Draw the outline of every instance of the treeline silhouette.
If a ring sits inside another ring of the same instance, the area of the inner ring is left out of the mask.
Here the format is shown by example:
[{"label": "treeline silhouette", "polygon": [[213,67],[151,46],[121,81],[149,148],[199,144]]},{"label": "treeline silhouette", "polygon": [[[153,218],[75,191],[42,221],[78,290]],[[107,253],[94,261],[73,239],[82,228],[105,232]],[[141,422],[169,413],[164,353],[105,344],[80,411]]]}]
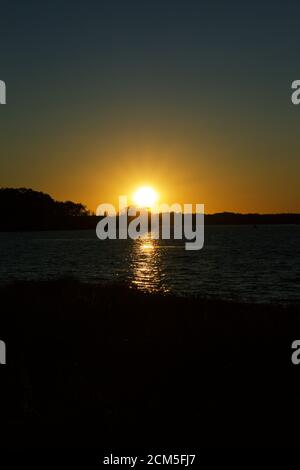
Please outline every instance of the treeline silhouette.
[{"label": "treeline silhouette", "polygon": [[[37,230],[44,230],[95,229],[96,225],[100,218],[91,213],[83,204],[70,201],[63,202],[54,200],[50,195],[27,188],[0,188],[0,209],[1,213],[0,222],[0,231]],[[256,226],[262,224],[300,224],[300,214],[294,213],[270,214],[244,214],[229,212],[210,214],[205,215],[205,224],[210,225],[244,225],[248,224]],[[174,213],[171,213],[171,225],[173,224],[174,218]]]},{"label": "treeline silhouette", "polygon": [[246,225],[275,224],[300,224],[300,214],[296,213],[288,213],[262,214],[254,213],[244,214],[229,212],[210,214],[205,215],[205,224],[218,225],[226,224],[231,225]]},{"label": "treeline silhouette", "polygon": [[[83,204],[70,201],[63,202],[54,200],[50,195],[30,189],[24,188],[0,188],[0,209],[1,213],[0,222],[0,230],[4,231],[15,230],[39,230],[85,228],[87,221],[91,214]],[[81,221],[82,227],[77,223]]]}]

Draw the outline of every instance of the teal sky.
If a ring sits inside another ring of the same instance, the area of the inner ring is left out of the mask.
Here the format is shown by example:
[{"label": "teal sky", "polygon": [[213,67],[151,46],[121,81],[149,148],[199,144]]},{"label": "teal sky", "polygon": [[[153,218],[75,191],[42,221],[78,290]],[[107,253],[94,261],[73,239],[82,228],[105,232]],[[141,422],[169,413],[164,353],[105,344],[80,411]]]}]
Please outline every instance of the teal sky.
[{"label": "teal sky", "polygon": [[300,211],[299,175],[300,171],[299,140],[300,108],[291,104],[291,82],[300,78],[300,2],[234,1],[113,1],[57,2],[13,1],[1,6],[0,29],[0,78],[7,83],[7,105],[0,107],[0,186],[23,186],[47,192],[57,199],[70,199],[83,202],[93,210],[102,202],[114,202],[119,194],[130,194],[138,185],[149,184],[155,187],[165,202],[204,203],[208,212],[228,210],[247,212],[265,212]]}]

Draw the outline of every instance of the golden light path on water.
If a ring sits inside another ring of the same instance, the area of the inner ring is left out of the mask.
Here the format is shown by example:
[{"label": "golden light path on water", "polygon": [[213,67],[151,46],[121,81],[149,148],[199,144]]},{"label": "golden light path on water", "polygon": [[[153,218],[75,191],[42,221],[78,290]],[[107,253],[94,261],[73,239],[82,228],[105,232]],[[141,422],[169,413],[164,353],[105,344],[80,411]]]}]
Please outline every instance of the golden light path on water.
[{"label": "golden light path on water", "polygon": [[141,290],[148,292],[155,292],[159,291],[168,292],[168,290],[164,284],[164,275],[162,271],[161,247],[159,245],[158,240],[152,239],[150,233],[138,239],[134,240],[132,249],[130,265],[132,272],[132,283]]}]

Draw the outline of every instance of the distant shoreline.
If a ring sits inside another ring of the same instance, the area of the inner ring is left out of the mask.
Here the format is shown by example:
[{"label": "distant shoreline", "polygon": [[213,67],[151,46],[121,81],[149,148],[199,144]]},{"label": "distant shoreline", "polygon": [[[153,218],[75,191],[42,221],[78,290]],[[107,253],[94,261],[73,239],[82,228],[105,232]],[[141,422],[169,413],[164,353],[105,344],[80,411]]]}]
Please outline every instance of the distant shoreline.
[{"label": "distant shoreline", "polygon": [[[81,216],[69,216],[62,218],[56,218],[40,217],[35,221],[31,220],[27,222],[26,220],[12,219],[4,221],[0,219],[0,232],[35,231],[40,231],[79,230],[91,230],[95,229],[100,217],[93,215],[85,215]],[[300,214],[247,214],[225,213],[219,213],[217,214],[208,214],[204,216],[205,225],[246,225],[250,226],[269,225],[300,225]]]},{"label": "distant shoreline", "polygon": [[[90,229],[95,229],[101,217],[97,216],[89,211],[83,204],[70,201],[63,202],[54,200],[50,195],[27,188],[0,188],[0,209],[1,213],[0,222],[0,232],[19,231],[71,230]],[[265,224],[300,224],[300,213],[282,213],[266,214],[252,213],[244,214],[225,211],[224,212],[211,214],[205,214],[204,219],[206,225],[251,225],[253,226]],[[171,227],[174,219],[174,213],[170,212],[170,223]],[[128,221],[133,218],[128,217]]]}]

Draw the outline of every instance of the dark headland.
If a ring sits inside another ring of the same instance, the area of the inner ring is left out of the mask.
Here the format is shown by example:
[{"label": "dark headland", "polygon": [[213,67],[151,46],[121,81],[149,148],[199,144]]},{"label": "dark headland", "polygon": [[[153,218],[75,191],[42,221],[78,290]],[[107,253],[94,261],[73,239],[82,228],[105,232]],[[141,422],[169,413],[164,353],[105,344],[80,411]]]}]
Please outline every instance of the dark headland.
[{"label": "dark headland", "polygon": [[[100,218],[89,211],[83,204],[70,201],[63,202],[54,200],[50,195],[30,189],[24,188],[0,188],[0,207],[1,211],[0,226],[0,231],[50,230],[64,230],[95,229],[96,225]],[[237,225],[284,224],[300,224],[300,214],[294,213],[272,214],[244,214],[229,212],[224,212],[213,214],[205,214],[205,224],[210,225]]]}]

